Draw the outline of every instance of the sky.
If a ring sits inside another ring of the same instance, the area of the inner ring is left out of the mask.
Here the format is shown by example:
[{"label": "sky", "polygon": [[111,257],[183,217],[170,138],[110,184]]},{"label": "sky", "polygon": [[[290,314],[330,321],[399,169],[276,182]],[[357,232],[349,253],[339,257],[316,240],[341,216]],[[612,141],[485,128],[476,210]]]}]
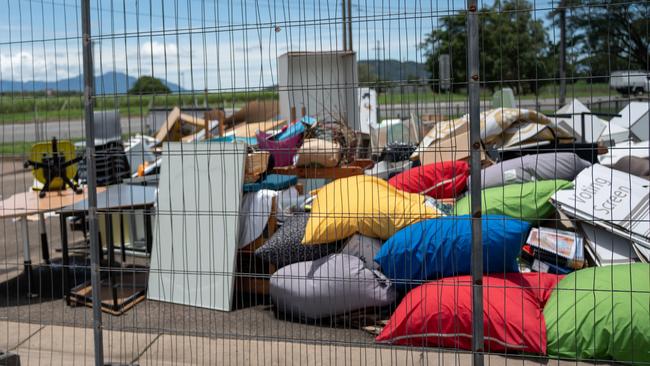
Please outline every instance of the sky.
[{"label": "sky", "polygon": [[[152,75],[180,85],[187,90],[247,90],[275,85],[277,78],[277,57],[288,51],[321,51],[342,49],[341,0],[91,0],[91,16],[95,75],[117,70],[131,76]],[[0,0],[0,80],[38,81],[55,81],[82,74],[81,41],[81,12],[79,0]],[[352,0],[353,28],[353,45],[358,60],[379,59],[423,62],[426,57],[419,45],[430,31],[439,27],[439,18],[463,10],[466,2],[454,0]],[[556,0],[534,1],[534,15],[543,19]]]}]

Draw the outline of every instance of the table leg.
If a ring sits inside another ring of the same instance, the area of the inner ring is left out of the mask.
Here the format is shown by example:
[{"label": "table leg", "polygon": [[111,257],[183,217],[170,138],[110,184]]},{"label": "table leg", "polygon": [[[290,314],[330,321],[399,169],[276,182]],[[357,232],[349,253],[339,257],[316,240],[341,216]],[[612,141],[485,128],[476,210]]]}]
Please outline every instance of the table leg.
[{"label": "table leg", "polygon": [[152,215],[154,214],[154,210],[152,209],[147,209],[143,212],[145,212],[145,239],[147,254],[151,255],[153,240],[153,234]]},{"label": "table leg", "polygon": [[27,297],[36,297],[37,295],[32,292],[33,270],[31,258],[29,236],[28,221],[26,216],[22,216],[19,220],[22,224],[23,246],[24,263],[24,267],[25,273],[27,277]]},{"label": "table leg", "polygon": [[47,237],[45,222],[44,214],[39,212],[39,229],[41,245],[42,255],[44,262],[49,265],[50,263],[49,247]]},{"label": "table leg", "polygon": [[59,214],[61,236],[62,254],[62,273],[63,291],[65,299],[66,304],[70,305],[70,293],[69,270],[70,261],[69,258],[69,253],[66,220],[67,216],[63,214]]},{"label": "table leg", "polygon": [[112,270],[115,262],[114,255],[114,242],[112,222],[112,215],[109,211],[104,215],[105,217],[106,234],[108,265],[108,281],[109,287],[111,291],[113,302],[113,308],[116,309],[118,308],[117,289],[113,282]]},{"label": "table leg", "polygon": [[126,261],[126,257],[125,236],[124,218],[123,213],[119,213],[118,215],[120,227],[120,243],[121,257],[122,265],[127,262]]}]

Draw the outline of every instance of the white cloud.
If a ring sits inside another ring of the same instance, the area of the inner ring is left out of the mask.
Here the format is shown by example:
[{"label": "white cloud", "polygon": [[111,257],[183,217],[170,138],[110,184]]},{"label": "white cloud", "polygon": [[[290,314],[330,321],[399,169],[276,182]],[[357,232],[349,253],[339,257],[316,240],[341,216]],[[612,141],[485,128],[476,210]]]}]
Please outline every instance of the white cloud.
[{"label": "white cloud", "polygon": [[0,68],[3,79],[26,80],[32,80],[41,78],[45,73],[46,64],[43,57],[34,57],[30,52],[21,51],[10,54],[0,53]]},{"label": "white cloud", "polygon": [[141,46],[140,51],[143,56],[160,57],[167,57],[176,55],[178,50],[176,45],[172,43],[167,43],[167,44],[155,41],[153,42],[146,42]]}]

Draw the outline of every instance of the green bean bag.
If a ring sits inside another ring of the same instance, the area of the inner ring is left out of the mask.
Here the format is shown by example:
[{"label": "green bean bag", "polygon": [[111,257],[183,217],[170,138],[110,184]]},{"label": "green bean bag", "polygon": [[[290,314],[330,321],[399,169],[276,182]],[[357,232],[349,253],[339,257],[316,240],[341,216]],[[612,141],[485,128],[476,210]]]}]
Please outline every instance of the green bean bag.
[{"label": "green bean bag", "polygon": [[[509,216],[524,221],[534,223],[542,219],[546,218],[553,213],[554,207],[549,200],[557,190],[571,188],[573,183],[563,180],[544,180],[520,184],[513,184],[485,189],[481,191],[482,201],[482,215],[491,214]],[[467,195],[455,204],[455,214],[459,216],[471,214],[470,203],[470,197]]]},{"label": "green bean bag", "polygon": [[559,283],[544,308],[547,338],[547,352],[549,356],[576,359],[592,359],[639,363],[650,363],[650,265],[643,263],[583,269],[568,275]]}]

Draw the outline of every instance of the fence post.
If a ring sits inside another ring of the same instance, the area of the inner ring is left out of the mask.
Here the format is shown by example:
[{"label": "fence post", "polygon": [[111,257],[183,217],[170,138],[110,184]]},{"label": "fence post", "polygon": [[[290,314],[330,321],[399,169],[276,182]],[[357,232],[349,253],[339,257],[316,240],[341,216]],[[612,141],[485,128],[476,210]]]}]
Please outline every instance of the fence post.
[{"label": "fence post", "polygon": [[82,24],[83,70],[84,78],[84,114],[86,147],[85,152],[87,171],[87,190],[88,209],[87,218],[89,226],[89,232],[91,263],[91,275],[94,343],[95,366],[103,366],[102,318],[100,292],[100,249],[98,237],[97,216],[96,167],[95,155],[94,130],[94,72],[92,56],[93,50],[91,36],[90,9],[90,0],[81,0]]},{"label": "fence post", "polygon": [[471,161],[471,183],[470,192],[471,196],[472,244],[471,262],[472,284],[472,349],[474,366],[482,366],[484,362],[483,353],[483,288],[482,284],[483,274],[483,265],[481,223],[481,151],[480,128],[480,87],[479,64],[479,29],[477,7],[477,0],[468,0],[467,24],[468,52],[468,87],[469,101]]}]

